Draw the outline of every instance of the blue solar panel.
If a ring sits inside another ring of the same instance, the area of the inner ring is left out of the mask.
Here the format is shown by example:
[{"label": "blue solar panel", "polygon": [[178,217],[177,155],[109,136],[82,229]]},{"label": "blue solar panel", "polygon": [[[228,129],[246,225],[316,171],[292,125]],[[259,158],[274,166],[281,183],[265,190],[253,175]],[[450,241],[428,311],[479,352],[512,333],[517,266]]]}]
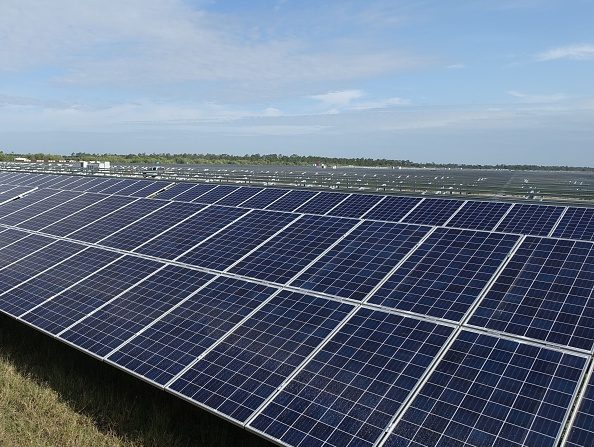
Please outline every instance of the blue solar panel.
[{"label": "blue solar panel", "polygon": [[293,221],[297,216],[287,213],[255,210],[204,243],[200,245],[179,259],[180,262],[219,270],[223,270],[280,230],[286,225]]},{"label": "blue solar panel", "polygon": [[128,194],[136,197],[148,197],[156,193],[166,187],[171,182],[161,181],[151,181],[143,188],[133,193]]},{"label": "blue solar panel", "polygon": [[24,232],[16,230],[0,228],[0,250],[4,247],[9,244],[11,244],[25,237],[29,236],[29,233]]},{"label": "blue solar panel", "polygon": [[16,261],[48,245],[55,240],[43,236],[35,235],[31,235],[21,238],[19,235],[15,234],[15,240],[13,243],[5,245],[0,249],[0,268],[3,268]]},{"label": "blue solar panel", "polygon": [[215,203],[218,205],[236,206],[252,197],[257,194],[261,191],[263,191],[263,188],[247,187],[242,187],[219,200]]},{"label": "blue solar panel", "polygon": [[60,337],[97,356],[103,357],[132,337],[140,330],[194,292],[214,276],[208,274],[175,266],[168,266],[144,280],[133,288],[112,301],[96,312],[85,318],[68,330],[63,333]]},{"label": "blue solar panel", "polygon": [[529,446],[548,447],[555,446],[585,364],[585,358],[494,337],[463,331],[448,351],[401,419],[386,443],[385,447],[484,446],[511,447]]},{"label": "blue solar panel", "polygon": [[33,189],[29,186],[14,186],[10,185],[5,192],[0,193],[0,204],[14,199],[25,194]]},{"label": "blue solar panel", "polygon": [[18,316],[29,310],[70,286],[94,273],[100,268],[115,260],[122,255],[114,252],[91,247],[62,262],[51,269],[33,278],[29,278],[26,282],[9,291],[5,291],[0,296],[0,310],[13,315]]},{"label": "blue solar panel", "polygon": [[173,199],[176,196],[180,194],[189,190],[195,186],[195,184],[189,183],[175,183],[173,186],[164,191],[161,191],[157,196],[157,198],[165,200]]},{"label": "blue solar panel", "polygon": [[352,194],[345,200],[327,212],[327,215],[358,218],[367,212],[383,198],[383,197],[374,195]]},{"label": "blue solar panel", "polygon": [[115,196],[111,197],[107,197],[103,200],[82,210],[73,211],[71,215],[59,221],[41,229],[42,232],[58,236],[65,236],[81,228],[86,225],[94,222],[112,212],[133,202],[135,198],[120,196]]},{"label": "blue solar panel", "polygon": [[[87,181],[83,183],[79,184],[78,184],[71,190],[82,191],[89,191],[91,188],[99,186],[104,183],[105,183],[107,179],[103,178],[92,178]],[[46,183],[44,183],[44,187],[48,187]]]},{"label": "blue solar panel", "polygon": [[137,196],[137,193],[149,185],[150,183],[149,181],[141,180],[137,180],[133,182],[128,184],[126,186],[121,188],[114,192],[113,193],[118,195]]},{"label": "blue solar panel", "polygon": [[552,236],[567,238],[594,241],[594,208],[583,208],[569,207],[554,232]]},{"label": "blue solar panel", "polygon": [[318,195],[311,200],[309,202],[305,203],[295,210],[296,212],[314,214],[324,214],[334,207],[343,200],[349,196],[345,194],[324,192],[320,192]]},{"label": "blue solar panel", "polygon": [[197,198],[192,201],[206,204],[211,204],[223,198],[239,188],[236,186],[224,185],[220,185],[215,188],[209,191]]},{"label": "blue solar panel", "polygon": [[165,202],[146,199],[140,199],[120,209],[109,215],[99,219],[87,226],[67,236],[70,238],[88,242],[96,242],[110,235],[116,230],[132,223],[161,207],[167,204]]},{"label": "blue solar panel", "polygon": [[358,227],[325,255],[292,282],[292,286],[358,300],[362,300],[421,239],[428,231],[430,227],[367,221]]},{"label": "blue solar panel", "polygon": [[430,235],[378,290],[367,302],[388,307],[451,320],[459,321],[469,309],[518,240],[518,236],[467,230],[439,228]]},{"label": "blue solar panel", "polygon": [[96,192],[101,193],[106,189],[117,184],[121,181],[121,179],[115,178],[104,178],[102,182],[94,185],[86,189],[87,192]]},{"label": "blue solar panel", "polygon": [[471,324],[546,341],[588,350],[594,348],[594,244],[587,242],[528,237],[514,255],[475,312],[469,322]]},{"label": "blue solar panel", "polygon": [[173,382],[168,388],[192,400],[222,413],[235,420],[244,422],[305,359],[346,316],[353,309],[350,305],[292,292],[282,291],[247,320],[205,356]]},{"label": "blue solar panel", "polygon": [[39,230],[56,222],[76,212],[105,198],[105,196],[93,194],[84,194],[65,203],[59,205],[47,211],[40,213],[33,217],[25,221],[18,224],[19,227],[34,230]]},{"label": "blue solar panel", "polygon": [[563,447],[591,447],[594,436],[594,376],[591,376],[586,388],[583,396],[580,402],[578,402],[577,413]]},{"label": "blue solar panel", "polygon": [[460,207],[464,202],[458,200],[438,199],[426,199],[421,203],[407,216],[403,220],[404,222],[439,226],[444,224]]},{"label": "blue solar panel", "polygon": [[308,191],[290,191],[290,192],[274,202],[265,208],[269,210],[284,211],[292,211],[300,206],[309,199],[316,195],[316,192]]},{"label": "blue solar panel", "polygon": [[215,281],[204,288],[110,355],[107,360],[158,384],[164,385],[237,324],[273,293],[277,289],[235,279],[218,277]]},{"label": "blue solar panel", "polygon": [[190,219],[169,230],[136,250],[137,252],[166,259],[175,259],[215,232],[220,230],[224,227],[245,214],[248,210],[245,209],[211,206]]},{"label": "blue solar panel", "polygon": [[270,188],[266,188],[266,189],[255,196],[247,200],[240,205],[243,207],[260,209],[264,208],[269,205],[276,200],[288,193],[288,190]]},{"label": "blue solar panel", "polygon": [[21,316],[21,318],[35,326],[53,334],[57,334],[127,289],[161,267],[163,264],[146,259],[129,256],[125,256],[71,288]]},{"label": "blue solar panel", "polygon": [[134,184],[138,181],[137,180],[127,179],[123,179],[118,182],[111,185],[101,190],[101,193],[106,194],[113,194],[128,187],[129,186]]},{"label": "blue solar panel", "polygon": [[209,191],[215,188],[218,185],[212,184],[195,184],[194,187],[185,192],[178,194],[173,200],[180,201],[185,201],[189,202],[198,198]]},{"label": "blue solar panel", "polygon": [[[68,200],[80,195],[82,193],[66,191],[61,191],[44,199],[37,201],[37,197],[33,198],[32,203],[27,206],[25,201],[28,197],[12,202],[10,204],[19,202],[21,203],[14,207],[10,207],[10,214],[7,214],[0,218],[0,223],[8,225],[15,225],[23,221],[36,216],[40,213],[59,205]],[[9,205],[2,205],[0,208],[3,208]]]},{"label": "blue solar panel", "polygon": [[386,197],[382,202],[363,216],[366,219],[370,219],[397,222],[401,220],[415,205],[419,203],[421,199],[409,197]]},{"label": "blue solar panel", "polygon": [[124,250],[132,250],[168,229],[174,225],[203,209],[204,205],[178,202],[163,202],[166,206],[145,217],[140,220],[102,240],[99,243],[107,246]]},{"label": "blue solar panel", "polygon": [[67,190],[71,191],[75,191],[78,187],[93,180],[92,178],[84,177],[76,177],[73,181],[68,183],[66,187],[59,186],[58,188]]},{"label": "blue solar panel", "polygon": [[461,209],[448,223],[447,226],[469,229],[486,230],[492,230],[501,219],[506,212],[512,205],[507,203],[493,202],[468,201]]},{"label": "blue solar panel", "polygon": [[230,271],[237,274],[260,279],[283,283],[289,280],[310,262],[341,237],[356,224],[354,220],[320,216],[304,216],[288,228],[233,267]]},{"label": "blue solar panel", "polygon": [[393,417],[445,343],[452,332],[452,328],[386,313],[362,308],[348,321],[295,377],[263,410],[250,426],[288,445],[317,446],[372,446],[387,428]]},{"label": "blue solar panel", "polygon": [[563,207],[523,204],[515,204],[502,222],[497,226],[496,231],[523,234],[547,236],[557,221],[563,211]]}]

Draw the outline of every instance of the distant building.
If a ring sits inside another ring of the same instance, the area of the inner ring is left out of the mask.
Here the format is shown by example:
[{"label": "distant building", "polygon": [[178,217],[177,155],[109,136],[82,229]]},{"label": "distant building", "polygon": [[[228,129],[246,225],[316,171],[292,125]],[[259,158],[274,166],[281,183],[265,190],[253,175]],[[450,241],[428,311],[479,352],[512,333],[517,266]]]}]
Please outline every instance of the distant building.
[{"label": "distant building", "polygon": [[14,160],[16,162],[31,162],[31,160],[25,157],[15,157]]}]

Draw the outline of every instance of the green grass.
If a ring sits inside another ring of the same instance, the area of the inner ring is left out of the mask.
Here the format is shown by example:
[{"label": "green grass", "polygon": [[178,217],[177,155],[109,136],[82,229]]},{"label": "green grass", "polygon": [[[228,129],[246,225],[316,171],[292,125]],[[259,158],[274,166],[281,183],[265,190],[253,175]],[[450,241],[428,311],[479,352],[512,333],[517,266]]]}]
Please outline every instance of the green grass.
[{"label": "green grass", "polygon": [[72,447],[98,446],[113,447],[165,446],[170,447],[193,446],[235,446],[239,447],[272,446],[266,441],[223,420],[84,354],[0,314],[0,446],[5,447],[49,446]]}]

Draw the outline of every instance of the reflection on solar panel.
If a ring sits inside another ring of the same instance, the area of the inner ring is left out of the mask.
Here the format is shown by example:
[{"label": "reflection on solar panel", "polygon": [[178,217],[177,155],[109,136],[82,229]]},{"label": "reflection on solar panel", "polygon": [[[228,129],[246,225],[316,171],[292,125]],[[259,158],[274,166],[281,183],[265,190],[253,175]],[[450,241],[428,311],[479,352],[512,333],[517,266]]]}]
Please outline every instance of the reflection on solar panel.
[{"label": "reflection on solar panel", "polygon": [[344,194],[324,192],[320,192],[311,200],[297,208],[295,211],[300,213],[319,214],[324,214],[333,208],[348,197],[348,195]]},{"label": "reflection on solar panel", "polygon": [[358,300],[362,300],[376,285],[421,239],[430,228],[410,225],[374,222],[366,222],[358,227],[325,255],[293,281],[290,285],[302,288]]},{"label": "reflection on solar panel", "polygon": [[216,202],[217,205],[236,206],[262,191],[264,190],[261,188],[246,187],[242,187],[237,190],[226,196]]},{"label": "reflection on solar panel", "polygon": [[559,237],[594,241],[594,208],[581,208],[569,207],[554,232],[552,236]]},{"label": "reflection on solar panel", "polygon": [[236,325],[274,292],[273,288],[230,278],[217,278],[215,281],[193,295],[109,356],[107,360],[121,367],[134,372],[153,382],[164,385]]},{"label": "reflection on solar panel", "polygon": [[587,350],[591,350],[594,346],[594,247],[593,243],[553,239],[528,237],[514,255],[471,318],[470,324]]},{"label": "reflection on solar panel", "polygon": [[179,259],[180,262],[220,270],[224,270],[239,259],[294,220],[296,216],[292,214],[255,210],[205,242],[201,244]]},{"label": "reflection on solar panel", "polygon": [[511,204],[496,202],[490,202],[470,201],[465,204],[455,216],[448,222],[447,226],[453,227],[483,230],[492,230],[497,224],[511,206]]},{"label": "reflection on solar panel", "polygon": [[353,306],[302,294],[282,291],[171,384],[169,388],[191,400],[222,413],[235,420],[244,422],[275,390],[347,315]]},{"label": "reflection on solar panel", "polygon": [[372,303],[450,320],[459,321],[474,302],[518,240],[518,236],[455,229],[437,228],[394,273],[368,301]]},{"label": "reflection on solar panel", "polygon": [[403,416],[386,443],[385,447],[420,446],[432,447],[439,445],[464,446],[462,445],[509,447],[532,446],[555,446],[570,404],[586,362],[585,358],[499,338],[462,331]]},{"label": "reflection on solar panel", "polygon": [[292,211],[303,204],[317,194],[311,191],[291,191],[273,203],[266,207],[266,209],[280,211]]},{"label": "reflection on solar panel", "polygon": [[326,213],[329,215],[335,216],[359,218],[360,217],[367,212],[383,198],[379,196],[369,195],[352,194],[347,198],[329,211]]},{"label": "reflection on solar panel", "polygon": [[515,204],[514,206],[496,229],[498,231],[522,234],[537,235],[546,236],[556,223],[562,212],[563,208],[559,207],[539,205]]},{"label": "reflection on solar panel", "polygon": [[421,199],[417,198],[403,197],[386,197],[383,201],[367,213],[363,218],[396,222],[402,219],[413,207],[419,203]]},{"label": "reflection on solar panel", "polygon": [[571,429],[566,439],[564,446],[569,447],[590,447],[594,438],[594,376],[591,376],[583,397],[579,406],[577,409],[577,413]]},{"label": "reflection on solar panel", "polygon": [[251,198],[239,204],[243,207],[260,209],[264,208],[269,205],[276,200],[283,196],[289,192],[288,190],[277,189],[271,188],[266,188],[262,192]]},{"label": "reflection on solar panel", "polygon": [[304,216],[288,228],[234,266],[229,271],[241,275],[276,282],[285,282],[289,280],[310,262],[341,237],[357,223],[353,220],[319,216]]},{"label": "reflection on solar panel", "polygon": [[408,215],[403,220],[404,222],[411,223],[431,225],[444,225],[450,217],[459,209],[463,202],[457,200],[435,199],[425,199]]},{"label": "reflection on solar panel", "polygon": [[338,446],[372,446],[387,428],[394,415],[445,343],[453,328],[367,309],[359,309],[355,315],[348,321],[295,377],[251,423],[252,427],[290,445],[315,446],[319,445]]}]

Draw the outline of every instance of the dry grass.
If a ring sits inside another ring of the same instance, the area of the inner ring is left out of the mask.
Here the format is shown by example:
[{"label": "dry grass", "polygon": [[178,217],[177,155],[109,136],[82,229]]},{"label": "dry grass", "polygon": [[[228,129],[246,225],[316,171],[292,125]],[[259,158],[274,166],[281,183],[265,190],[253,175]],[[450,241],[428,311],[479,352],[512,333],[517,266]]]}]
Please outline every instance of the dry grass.
[{"label": "dry grass", "polygon": [[267,442],[187,403],[110,367],[4,316],[0,316],[0,446],[5,447],[51,446],[68,447],[126,447],[159,446],[175,447],[190,446],[270,446]]}]

